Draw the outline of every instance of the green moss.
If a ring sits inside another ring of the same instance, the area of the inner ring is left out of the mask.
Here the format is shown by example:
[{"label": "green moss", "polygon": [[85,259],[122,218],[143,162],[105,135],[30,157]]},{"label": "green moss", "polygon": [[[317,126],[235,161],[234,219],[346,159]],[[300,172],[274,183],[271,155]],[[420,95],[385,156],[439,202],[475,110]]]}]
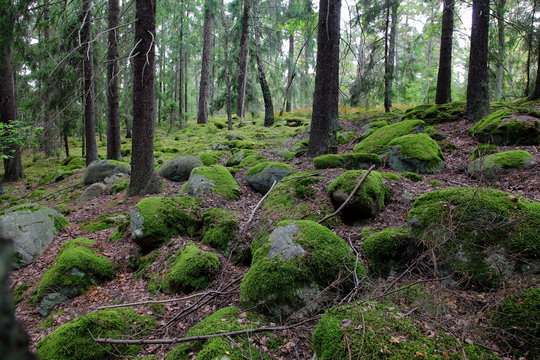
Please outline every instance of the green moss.
[{"label": "green moss", "polygon": [[404,172],[403,171],[402,176],[414,182],[418,182],[423,180],[423,176],[412,172]]},{"label": "green moss", "polygon": [[398,147],[399,157],[406,160],[411,159],[418,160],[422,162],[427,170],[435,170],[441,167],[442,162],[444,161],[444,157],[438,143],[425,134],[409,134],[394,139],[387,145],[390,147]]},{"label": "green moss", "polygon": [[230,148],[245,149],[253,149],[257,147],[257,144],[254,142],[239,140],[232,140],[230,141],[225,141],[225,144],[229,146]]},{"label": "green moss", "polygon": [[220,272],[221,266],[219,259],[215,254],[198,249],[192,242],[181,251],[166,278],[166,285],[169,290],[176,292],[189,292],[203,289],[209,286],[214,276]]},{"label": "green moss", "polygon": [[202,243],[210,246],[226,254],[231,244],[235,240],[238,230],[239,222],[236,212],[221,208],[210,208],[203,213]]},{"label": "green moss", "polygon": [[233,149],[232,151],[233,155],[227,160],[226,166],[233,166],[240,165],[241,162],[247,157],[253,155],[260,155],[256,150],[242,149]]},{"label": "green moss", "polygon": [[132,308],[108,309],[82,316],[61,326],[38,343],[36,352],[41,360],[74,360],[115,359],[122,356],[136,355],[140,349],[140,345],[121,345],[101,344],[94,342],[93,337],[114,338],[121,338],[131,335],[143,336],[148,333],[147,329],[155,327],[155,320],[147,316],[138,315]]},{"label": "green moss", "polygon": [[79,237],[81,238],[76,238],[68,241],[61,245],[60,249],[63,250],[74,247],[81,246],[92,248],[96,246],[96,242],[87,238]]},{"label": "green moss", "polygon": [[244,158],[239,164],[238,166],[241,168],[246,167],[253,164],[259,163],[260,161],[264,161],[266,160],[263,156],[259,154],[254,154],[256,155],[249,155]]},{"label": "green moss", "polygon": [[214,165],[218,163],[223,157],[224,153],[220,151],[214,151],[212,152],[207,152],[200,154],[200,158],[204,165],[207,166]]},{"label": "green moss", "polygon": [[495,145],[489,144],[483,144],[475,147],[471,152],[471,159],[474,160],[482,157],[488,155],[495,153],[499,150],[499,147]]},{"label": "green moss", "polygon": [[22,283],[15,289],[15,290],[12,295],[14,300],[15,304],[17,304],[23,300],[24,300],[25,296],[24,295],[28,289],[32,286],[33,282],[31,281],[26,281]]},{"label": "green moss", "polygon": [[[331,309],[324,314],[314,331],[312,341],[317,360],[374,359],[382,358],[390,360],[415,359],[463,359],[463,352],[457,350],[461,347],[458,340],[445,333],[440,333],[428,335],[421,324],[408,317],[400,316],[399,310],[389,304],[364,302]],[[473,345],[462,348],[469,360],[496,360],[496,355]]]},{"label": "green moss", "polygon": [[93,219],[81,224],[81,228],[84,232],[88,232],[93,233],[114,227],[123,222],[128,218],[128,213],[116,213],[114,214],[102,214]]},{"label": "green moss", "polygon": [[213,165],[211,166],[198,167],[192,170],[192,175],[200,175],[214,182],[215,185],[212,192],[220,195],[229,200],[237,200],[241,197],[241,193],[239,185],[229,171],[224,167],[220,165]]},{"label": "green moss", "polygon": [[474,125],[470,130],[470,134],[481,133],[490,133],[495,130],[499,125],[502,119],[510,117],[512,115],[512,111],[508,109],[502,109],[494,112],[486,116],[482,119],[476,123]]},{"label": "green moss", "polygon": [[385,172],[381,172],[381,176],[382,175],[384,179],[395,181],[398,181],[402,179],[403,178],[399,175],[394,173]]},{"label": "green moss", "polygon": [[409,244],[413,241],[406,228],[389,228],[364,238],[361,245],[361,249],[368,259],[370,266],[370,270],[379,275],[384,276],[388,276],[390,272],[392,263],[403,263],[408,260],[404,254]]},{"label": "green moss", "polygon": [[382,166],[382,159],[377,154],[363,153],[354,153],[352,154],[331,154],[319,156],[313,160],[315,168],[320,169],[334,168],[355,169],[368,169],[371,165]]},{"label": "green moss", "polygon": [[353,148],[355,152],[374,153],[381,153],[387,150],[389,144],[392,140],[401,136],[410,134],[423,128],[424,122],[420,120],[407,120],[380,128],[374,131]]},{"label": "green moss", "polygon": [[443,152],[447,153],[451,153],[458,149],[457,145],[456,145],[453,143],[445,141],[437,141],[438,145],[439,145]]},{"label": "green moss", "polygon": [[443,183],[439,180],[435,179],[431,179],[427,182],[432,186],[435,187],[439,187],[443,185]]},{"label": "green moss", "polygon": [[109,192],[113,195],[121,192],[127,189],[129,185],[129,181],[128,181],[112,185],[111,192]]},{"label": "green moss", "polygon": [[426,124],[438,124],[457,120],[464,117],[465,113],[465,102],[453,102],[445,104],[422,105],[406,110],[402,118],[403,120],[412,119],[419,119],[424,120]]},{"label": "green moss", "polygon": [[[540,132],[538,129],[538,120],[530,119],[524,119],[512,118],[514,112],[509,109],[502,109],[496,111],[477,122],[470,130],[470,135],[485,143],[494,143],[508,145],[534,145],[540,143]],[[538,113],[530,113],[526,110],[522,109],[515,109],[519,114],[537,117]]]},{"label": "green moss", "polygon": [[110,237],[111,242],[116,242],[122,239],[126,234],[129,228],[130,224],[130,222],[126,220],[126,221],[121,222],[117,227],[112,233]]},{"label": "green moss", "polygon": [[147,266],[153,264],[159,255],[158,251],[155,250],[141,257],[132,256],[129,260],[130,260],[130,264],[131,268],[137,275],[138,276],[142,274]]},{"label": "green moss", "polygon": [[500,342],[503,347],[509,347],[509,349],[514,355],[534,359],[540,357],[540,287],[533,287],[504,299],[492,317],[493,324],[499,328],[503,340]]},{"label": "green moss", "polygon": [[484,166],[489,167],[490,163],[496,164],[500,166],[505,169],[510,168],[522,168],[527,159],[534,159],[534,156],[529,153],[529,152],[521,150],[514,150],[485,156],[483,159]]},{"label": "green moss", "polygon": [[262,162],[250,168],[246,173],[246,175],[254,175],[259,173],[265,169],[266,168],[271,166],[272,167],[283,168],[288,170],[293,171],[293,169],[290,165],[282,163],[274,162]]}]

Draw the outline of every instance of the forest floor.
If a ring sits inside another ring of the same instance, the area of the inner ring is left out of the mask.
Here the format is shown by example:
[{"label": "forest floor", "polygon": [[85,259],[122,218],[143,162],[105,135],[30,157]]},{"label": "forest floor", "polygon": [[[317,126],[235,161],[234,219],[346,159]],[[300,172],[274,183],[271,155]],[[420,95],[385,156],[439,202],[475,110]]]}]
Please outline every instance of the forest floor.
[{"label": "forest floor", "polygon": [[[233,290],[223,295],[201,297],[182,299],[185,295],[156,293],[148,291],[148,279],[133,271],[130,258],[140,256],[138,247],[130,238],[129,233],[116,243],[109,240],[114,228],[92,233],[85,232],[79,225],[104,213],[128,213],[141,197],[126,198],[125,191],[114,195],[103,195],[82,204],[73,194],[82,192],[82,169],[60,183],[40,185],[28,179],[39,179],[43,172],[58,166],[62,159],[32,159],[28,154],[25,165],[29,166],[26,179],[9,185],[10,200],[17,199],[38,202],[42,205],[54,207],[60,203],[70,211],[67,216],[71,225],[58,234],[43,256],[25,268],[12,272],[12,289],[14,293],[21,284],[29,284],[29,289],[17,305],[17,316],[29,332],[33,346],[60,325],[105,306],[155,300],[172,300],[161,305],[144,304],[133,307],[140,313],[155,316],[158,320],[158,330],[149,338],[180,337],[193,325],[216,310],[226,306],[239,306],[239,281],[249,268],[232,262],[211,248],[200,244],[203,249],[218,254],[222,264],[222,272],[203,293],[213,290],[222,290],[228,283]],[[489,315],[505,295],[531,285],[531,279],[518,278],[508,287],[484,292],[446,286],[437,277],[408,273],[403,276],[372,280],[368,288],[356,296],[360,299],[373,299],[387,296],[422,323],[427,331],[448,333],[461,340],[462,344],[473,343],[494,350],[500,358],[512,359],[497,344],[498,339],[490,327]],[[540,150],[534,146],[502,146],[500,151],[520,149],[528,151],[536,157],[537,163],[532,167],[514,172],[496,182],[487,182],[469,177],[466,170],[472,149],[480,144],[468,135],[470,125],[464,119],[437,125],[437,131],[446,137],[445,141],[455,144],[458,149],[445,153],[446,168],[434,175],[424,175],[421,181],[413,182],[403,177],[399,180],[387,180],[393,191],[392,201],[374,220],[363,226],[378,229],[407,225],[407,215],[415,198],[427,192],[447,187],[491,187],[540,202]],[[86,237],[97,242],[101,255],[106,256],[118,267],[114,280],[93,287],[84,294],[60,304],[46,320],[37,313],[38,306],[29,300],[38,280],[52,264],[62,243],[78,237]],[[239,201],[230,201],[204,194],[204,207],[222,207],[239,212],[241,237],[250,242],[255,233],[257,223],[264,217],[260,208],[256,213],[254,222],[247,224],[247,220],[262,197],[246,183],[244,169],[234,174],[243,194]],[[316,321],[280,333],[289,340],[268,355],[276,359],[312,359],[311,335]],[[270,141],[268,145],[262,144],[258,149],[269,161],[283,161],[276,148],[291,148],[296,142],[307,139],[307,132],[295,130],[291,135]],[[193,239],[178,237],[169,241],[145,272],[160,271],[170,255]],[[421,282],[431,296],[420,303],[407,301],[397,289]],[[342,223],[332,230],[358,250],[361,240],[361,227],[349,226]],[[345,170],[339,169],[316,170],[323,175],[315,198],[330,203],[325,187]],[[359,137],[367,118],[349,116],[342,121],[343,131],[354,131]],[[172,345],[147,345],[140,354],[162,358],[171,349]],[[297,171],[314,170],[312,159],[300,157],[287,162]],[[163,180],[163,197],[177,194],[182,184]],[[251,336],[252,344],[264,352],[269,352],[265,345],[268,337],[263,334]],[[339,153],[351,152],[355,141],[340,145]],[[165,325],[183,309],[193,310],[171,324]],[[31,196],[38,187],[50,195],[41,197]],[[166,136],[173,145],[176,131]],[[3,201],[0,208],[9,207],[9,201]],[[233,132],[242,134],[241,128]]]}]

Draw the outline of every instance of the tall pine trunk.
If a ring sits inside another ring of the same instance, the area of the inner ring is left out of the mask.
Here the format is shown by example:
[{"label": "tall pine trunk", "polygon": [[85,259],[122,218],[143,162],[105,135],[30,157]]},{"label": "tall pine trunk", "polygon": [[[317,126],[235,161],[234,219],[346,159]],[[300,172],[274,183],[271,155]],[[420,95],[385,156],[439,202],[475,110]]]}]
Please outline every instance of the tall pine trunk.
[{"label": "tall pine trunk", "polygon": [[212,51],[212,36],[214,17],[214,0],[205,0],[204,9],[203,45],[201,68],[201,73],[198,102],[197,123],[200,124],[204,124],[208,122],[210,86]]},{"label": "tall pine trunk", "polygon": [[119,93],[118,78],[119,68],[118,64],[119,52],[118,42],[119,36],[118,29],[120,18],[120,9],[119,0],[109,0],[109,29],[108,40],[109,44],[108,53],[108,76],[107,81],[108,87],[107,91],[108,109],[107,136],[107,159],[121,160],[120,124],[119,117]]},{"label": "tall pine trunk", "polygon": [[387,0],[387,13],[385,33],[385,63],[384,86],[384,102],[385,112],[389,112],[392,105],[392,90],[394,75],[395,54],[397,30],[397,15],[398,3],[393,0]]},{"label": "tall pine trunk", "polygon": [[[42,91],[41,96],[43,104],[43,132],[44,138],[43,149],[46,157],[51,157],[55,154],[57,135],[55,127],[55,118],[51,116],[49,88],[48,84],[42,84]],[[49,6],[50,0],[45,0],[43,6],[43,39],[46,47],[48,46],[50,38],[50,8]]]},{"label": "tall pine trunk", "polygon": [[155,119],[154,105],[155,63],[156,7],[156,0],[136,0],[135,47],[133,62],[133,129],[131,175],[131,179],[128,191],[128,196],[140,195],[156,193],[160,192],[160,184],[155,172],[153,146]]},{"label": "tall pine trunk", "polygon": [[494,100],[497,101],[501,100],[503,95],[504,75],[504,66],[506,54],[505,29],[506,25],[504,20],[505,12],[506,0],[497,0],[496,7],[497,20],[498,46],[497,62],[496,73],[496,84],[494,96]]},{"label": "tall pine trunk", "polygon": [[[528,98],[528,100],[536,100],[540,99],[540,46],[538,46],[537,68],[537,71],[535,85],[532,92],[531,93]],[[539,45],[540,43],[540,32],[539,34]]]},{"label": "tall pine trunk", "polygon": [[238,88],[237,105],[237,114],[240,119],[242,123],[245,113],[245,97],[247,77],[248,59],[248,52],[249,48],[248,46],[249,24],[249,16],[251,5],[251,0],[243,0],[243,10],[240,43],[240,52],[239,67],[237,79]]},{"label": "tall pine trunk", "polygon": [[292,83],[294,79],[294,31],[291,30],[289,36],[289,44],[287,64],[288,64],[287,80],[286,95],[286,100],[285,111],[290,113],[292,106]]},{"label": "tall pine trunk", "polygon": [[184,17],[185,13],[183,7],[180,15],[179,38],[179,51],[177,71],[178,71],[178,121],[181,128],[185,127],[184,126],[184,115],[183,102],[184,90],[183,86],[184,80],[184,52],[185,54],[184,45]]},{"label": "tall pine trunk", "polygon": [[454,12],[455,0],[444,0],[444,4],[442,17],[441,38],[437,84],[435,103],[438,104],[443,104],[451,102],[451,86],[452,64],[452,46],[454,26]]},{"label": "tall pine trunk", "polygon": [[270,89],[268,85],[260,52],[260,43],[258,30],[256,27],[255,38],[255,57],[257,66],[259,83],[261,87],[261,91],[263,96],[265,112],[264,122],[264,126],[268,127],[274,125],[274,110],[272,98]]},{"label": "tall pine trunk", "polygon": [[92,5],[91,0],[83,0],[83,17],[82,40],[84,84],[84,114],[85,136],[85,148],[86,164],[88,165],[94,161],[98,160],[98,156],[95,132],[95,94],[94,75],[93,52],[93,44],[91,34],[92,19],[91,12]]},{"label": "tall pine trunk", "polygon": [[341,0],[320,0],[319,9],[319,22],[317,38],[317,57],[312,119],[308,147],[308,156],[313,157],[328,153],[332,144],[331,144],[338,118],[339,84],[339,52],[340,30],[340,20]]}]

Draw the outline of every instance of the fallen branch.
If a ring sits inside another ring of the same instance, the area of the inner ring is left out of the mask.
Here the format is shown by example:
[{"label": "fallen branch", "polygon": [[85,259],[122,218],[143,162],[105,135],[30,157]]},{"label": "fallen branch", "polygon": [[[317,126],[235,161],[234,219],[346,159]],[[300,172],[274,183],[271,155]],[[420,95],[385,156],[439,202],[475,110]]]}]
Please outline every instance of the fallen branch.
[{"label": "fallen branch", "polygon": [[375,165],[372,165],[358,182],[353,190],[349,196],[341,206],[333,213],[324,217],[324,218],[318,221],[318,223],[321,223],[339,214],[351,200],[355,195],[361,186],[365,181],[370,173],[375,167]]}]

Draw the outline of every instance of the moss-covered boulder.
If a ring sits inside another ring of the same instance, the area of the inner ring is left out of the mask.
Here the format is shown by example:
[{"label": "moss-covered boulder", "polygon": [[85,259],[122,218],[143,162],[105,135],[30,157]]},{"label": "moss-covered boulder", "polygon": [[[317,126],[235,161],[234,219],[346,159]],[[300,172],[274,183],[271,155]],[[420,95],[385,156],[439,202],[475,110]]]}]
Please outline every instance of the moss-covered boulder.
[{"label": "moss-covered boulder", "polygon": [[55,237],[57,233],[70,224],[68,220],[57,211],[34,203],[27,203],[8,208],[0,218],[0,234],[3,238],[12,239],[15,255],[14,262],[14,266],[18,268],[29,264],[42,254]]},{"label": "moss-covered boulder", "polygon": [[229,251],[235,240],[237,235],[239,224],[238,215],[236,212],[222,208],[210,208],[203,213],[202,217],[203,221],[202,236],[202,243],[210,246],[220,251],[226,255],[229,255]]},{"label": "moss-covered boulder", "polygon": [[356,276],[361,277],[365,274],[365,270],[360,262],[355,263],[355,257],[347,243],[327,228],[314,222],[304,220],[302,221],[286,221],[280,222],[269,236],[260,240],[255,247],[252,266],[242,281],[241,286],[240,299],[243,306],[248,307],[258,306],[259,310],[267,313],[277,318],[284,318],[296,312],[295,316],[300,317],[318,310],[322,303],[329,299],[321,291],[339,278],[344,289],[352,285],[353,273],[356,269]]},{"label": "moss-covered boulder", "polygon": [[420,120],[408,120],[385,126],[384,126],[374,131],[354,147],[354,152],[373,153],[382,154],[388,149],[388,144],[395,138],[413,133],[423,132],[424,121]]},{"label": "moss-covered boulder", "polygon": [[166,277],[165,284],[166,289],[172,292],[181,292],[186,293],[203,289],[209,286],[212,280],[221,270],[221,265],[218,257],[213,253],[201,250],[193,243],[189,243],[177,256],[169,272]]},{"label": "moss-covered boulder", "polygon": [[492,317],[492,321],[495,326],[499,328],[501,339],[501,346],[506,347],[515,355],[529,359],[535,359],[540,358],[540,287],[533,287],[510,296],[504,299],[498,307]]},{"label": "moss-covered boulder", "polygon": [[224,167],[220,165],[214,165],[210,166],[204,166],[193,169],[187,183],[186,183],[185,188],[189,196],[200,196],[206,193],[214,193],[219,195],[228,200],[237,200],[241,197],[241,193],[239,185],[229,171]]},{"label": "moss-covered boulder", "polygon": [[43,275],[37,288],[34,300],[42,302],[40,312],[42,316],[46,316],[53,307],[69,298],[80,295],[90,287],[113,278],[115,267],[109,260],[102,256],[96,254],[95,249],[95,242],[84,238],[77,238],[64,244],[53,265]]},{"label": "moss-covered boulder", "polygon": [[508,109],[500,109],[488,115],[476,123],[470,130],[470,135],[482,143],[490,143],[504,145],[536,145],[540,144],[540,118],[531,115],[513,111]]},{"label": "moss-covered boulder", "polygon": [[527,151],[519,150],[513,150],[489,155],[477,159],[470,162],[468,166],[468,172],[472,177],[479,178],[484,178],[491,180],[499,178],[516,170],[523,169],[536,163],[535,157]]},{"label": "moss-covered boulder", "polygon": [[199,156],[188,155],[176,158],[168,162],[161,166],[157,172],[161,176],[172,181],[179,182],[186,181],[189,177],[193,169],[198,167],[205,166]]},{"label": "moss-covered boulder", "polygon": [[426,134],[410,134],[393,139],[388,145],[390,150],[389,161],[389,167],[397,171],[403,171],[424,174],[438,172],[444,168],[444,159],[440,145]]},{"label": "moss-covered boulder", "polygon": [[100,160],[92,163],[86,168],[83,177],[83,181],[85,185],[89,185],[97,182],[102,181],[106,178],[115,174],[122,173],[129,174],[131,170],[128,163],[112,160]]},{"label": "moss-covered boulder", "polygon": [[369,153],[353,153],[351,154],[329,154],[320,156],[314,159],[313,162],[316,169],[341,168],[349,170],[354,170],[367,169],[371,166],[374,165],[378,167],[382,165],[382,160],[378,155]]},{"label": "moss-covered boulder", "polygon": [[131,307],[121,309],[108,309],[84,315],[59,327],[37,344],[36,352],[41,360],[111,360],[126,356],[136,355],[141,349],[141,345],[117,345],[96,343],[93,338],[124,338],[135,335],[140,336],[148,334],[149,330],[155,327],[155,320],[151,317],[139,315]]},{"label": "moss-covered boulder", "polygon": [[161,197],[152,197],[143,199],[136,204],[130,214],[130,222],[132,230],[132,238],[135,243],[144,248],[152,248],[173,237],[178,236],[193,236],[199,229],[200,206],[203,201],[199,198],[182,196],[178,196],[173,198]]},{"label": "moss-covered boulder", "polygon": [[[347,223],[354,224],[376,216],[385,206],[391,200],[391,189],[384,182],[382,174],[373,170],[365,180],[354,196],[340,213],[341,218]],[[327,190],[333,204],[336,209],[342,205],[353,191],[361,177],[365,174],[366,170],[352,170],[344,173],[337,178],[329,185]]]},{"label": "moss-covered boulder", "polygon": [[418,249],[415,239],[409,234],[409,230],[405,228],[389,228],[363,237],[361,245],[361,249],[368,260],[369,264],[369,269],[376,274],[385,277],[392,274],[398,273],[403,270],[409,262],[415,258],[418,253]]},{"label": "moss-covered boulder", "polygon": [[405,112],[402,117],[403,120],[419,119],[424,121],[426,124],[431,125],[454,121],[463,118],[465,115],[465,102],[452,102],[445,104],[438,104],[420,105],[407,110]]},{"label": "moss-covered boulder", "polygon": [[529,201],[501,191],[483,188],[448,188],[429,192],[419,197],[414,203],[409,215],[413,233],[427,249],[432,249],[439,263],[439,268],[444,275],[453,274],[459,277],[467,277],[471,286],[488,287],[498,286],[521,269],[522,261],[540,261],[540,244],[538,240],[540,232],[540,203]]},{"label": "moss-covered boulder", "polygon": [[92,219],[81,224],[80,229],[87,233],[93,233],[104,230],[109,229],[122,224],[126,222],[129,218],[129,214],[125,213],[114,213],[112,214],[102,214],[93,219]]},{"label": "moss-covered boulder", "polygon": [[383,358],[390,360],[415,359],[432,359],[437,360],[452,359],[456,360],[463,359],[464,353],[469,360],[495,360],[499,358],[485,349],[472,345],[461,346],[458,340],[448,334],[440,332],[428,332],[421,323],[409,317],[402,316],[399,309],[390,304],[369,302],[361,302],[356,304],[349,304],[342,307],[333,308],[325,312],[314,331],[312,338],[315,355],[318,360],[375,359]]},{"label": "moss-covered boulder", "polygon": [[492,154],[497,153],[495,152],[499,151],[499,147],[495,145],[491,144],[483,144],[476,146],[471,152],[471,160],[475,160],[482,157]]},{"label": "moss-covered boulder", "polygon": [[[192,359],[203,360],[230,359],[228,360],[242,360],[247,358],[257,360],[265,360],[270,358],[252,345],[247,336],[238,336],[233,338],[229,337],[218,337],[205,340],[188,342],[180,344],[172,349],[166,356],[165,360],[188,360]],[[216,334],[252,328],[261,327],[266,325],[265,320],[261,317],[251,313],[242,312],[238,307],[225,307],[215,312],[202,320],[191,328],[185,335],[186,337]]]},{"label": "moss-covered boulder", "polygon": [[270,189],[274,183],[279,181],[294,172],[293,168],[287,164],[275,162],[262,162],[250,168],[246,173],[246,180],[253,189],[262,194],[266,194]]},{"label": "moss-covered boulder", "polygon": [[235,166],[240,165],[240,164],[245,158],[249,156],[257,155],[260,153],[259,152],[255,150],[245,149],[233,149],[232,151],[232,155],[227,161],[226,166],[230,167],[231,166]]},{"label": "moss-covered boulder", "polygon": [[105,184],[101,183],[95,183],[90,185],[82,192],[82,193],[79,198],[79,201],[83,203],[89,201],[102,195],[106,193],[107,191],[107,187]]}]

